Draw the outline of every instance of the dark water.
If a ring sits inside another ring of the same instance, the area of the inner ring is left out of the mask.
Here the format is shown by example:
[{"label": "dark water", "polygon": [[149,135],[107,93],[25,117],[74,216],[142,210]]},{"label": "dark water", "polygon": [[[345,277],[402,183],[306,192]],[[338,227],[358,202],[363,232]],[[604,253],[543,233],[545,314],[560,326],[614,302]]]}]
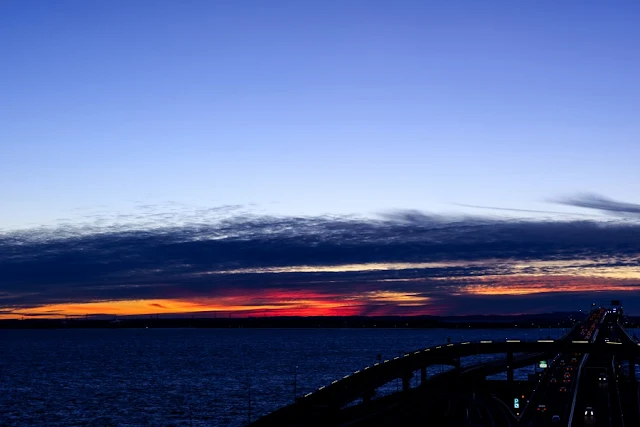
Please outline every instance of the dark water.
[{"label": "dark water", "polygon": [[[388,359],[413,350],[444,343],[449,336],[453,342],[471,340],[517,338],[522,339],[556,338],[563,331],[532,329],[485,330],[395,329],[107,329],[103,330],[39,330],[0,331],[0,422],[10,426],[48,425],[53,426],[98,425],[139,426],[240,426],[283,405],[293,401],[295,376],[296,394],[300,396],[375,362],[377,353]],[[392,383],[383,392],[394,392],[398,385]],[[443,367],[432,367],[430,374]],[[464,360],[464,365],[475,360]]]}]

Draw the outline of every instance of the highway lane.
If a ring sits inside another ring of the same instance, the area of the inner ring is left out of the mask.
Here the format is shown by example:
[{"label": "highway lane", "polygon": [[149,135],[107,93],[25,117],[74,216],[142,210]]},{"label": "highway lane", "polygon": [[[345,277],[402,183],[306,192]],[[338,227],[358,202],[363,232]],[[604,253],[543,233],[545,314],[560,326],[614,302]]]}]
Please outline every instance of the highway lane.
[{"label": "highway lane", "polygon": [[[549,371],[544,384],[541,384],[540,390],[532,396],[529,405],[532,412],[527,414],[523,414],[524,425],[533,426],[555,426],[562,425],[566,426],[573,410],[575,410],[574,399],[577,389],[576,377],[584,360],[588,360],[585,355],[576,352],[559,354],[555,363],[549,365]],[[586,339],[593,342],[597,337],[598,325],[605,316],[605,310],[598,310],[591,313],[581,330],[575,330],[571,339]],[[559,416],[560,422],[553,422],[553,416]]]},{"label": "highway lane", "polygon": [[[612,375],[610,356],[607,364],[606,356],[602,357],[590,356],[582,371],[574,410],[572,427],[618,426],[620,418],[618,413],[615,410],[616,399],[612,397],[610,390],[615,387],[615,379],[611,379]],[[603,378],[603,374],[611,381],[600,381],[599,378]],[[592,408],[593,416],[590,409],[586,415],[587,408]]]},{"label": "highway lane", "polygon": [[[576,396],[570,427],[592,427],[596,426],[617,427],[624,427],[624,421],[621,411],[620,397],[618,389],[617,371],[614,364],[614,356],[603,354],[594,354],[589,357],[579,378],[579,390]],[[607,341],[612,343],[608,345],[617,345],[613,340],[618,336],[615,316],[604,315],[594,337],[597,343],[605,344]]]},{"label": "highway lane", "polygon": [[[616,389],[611,391],[617,394],[619,401],[619,410],[626,427],[640,425],[640,416],[639,412],[640,405],[638,401],[638,385],[635,379],[635,375],[631,378],[629,370],[624,371],[618,367],[629,362],[624,362],[613,358],[612,366],[616,373]],[[616,337],[624,344],[636,342],[630,337],[618,322],[612,328],[616,333]]]},{"label": "highway lane", "polygon": [[533,427],[538,426],[559,425],[552,421],[554,415],[559,416],[561,420],[565,420],[565,426],[571,407],[570,407],[575,389],[575,382],[573,377],[579,368],[579,362],[583,356],[575,354],[561,354],[558,358],[558,362],[551,367],[552,371],[549,374],[538,399],[533,403],[535,414],[528,424]]}]

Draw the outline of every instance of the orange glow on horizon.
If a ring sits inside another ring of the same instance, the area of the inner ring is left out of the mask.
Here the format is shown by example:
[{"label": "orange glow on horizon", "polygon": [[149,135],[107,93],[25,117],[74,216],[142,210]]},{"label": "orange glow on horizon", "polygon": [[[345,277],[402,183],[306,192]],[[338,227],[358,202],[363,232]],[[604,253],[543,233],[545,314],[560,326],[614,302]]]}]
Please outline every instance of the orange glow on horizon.
[{"label": "orange glow on horizon", "polygon": [[[187,297],[172,299],[129,300],[48,304],[30,308],[16,309],[9,307],[0,307],[5,312],[13,310],[9,313],[0,314],[0,319],[14,319],[24,317],[57,318],[92,315],[133,316],[140,315],[206,313],[234,314],[241,317],[254,316],[299,316],[372,315],[382,315],[402,313],[407,315],[438,314],[444,309],[440,300],[435,302],[432,297],[413,291],[379,290],[367,291],[354,284],[353,292],[324,293],[311,290],[259,289],[217,297]],[[452,300],[448,303],[455,307],[455,297],[464,295],[481,296],[517,296],[549,293],[594,292],[623,292],[640,291],[640,284],[637,280],[621,279],[605,279],[588,276],[571,276],[549,275],[544,278],[534,274],[513,276],[495,275],[491,276],[448,278],[453,283],[458,283],[451,291],[440,296]],[[424,289],[425,293],[429,294],[430,289]],[[438,281],[447,279],[438,277]],[[460,283],[461,279],[468,283]]]},{"label": "orange glow on horizon", "polygon": [[209,312],[234,313],[245,316],[252,315],[289,316],[316,316],[357,315],[372,304],[387,304],[391,309],[394,305],[400,307],[416,307],[417,312],[424,312],[429,298],[413,293],[390,291],[373,291],[347,295],[323,294],[310,291],[257,290],[248,295],[234,295],[215,298],[130,300],[70,303],[66,304],[49,304],[31,308],[17,309],[11,314],[0,314],[0,319],[13,319],[23,317],[58,318],[98,315],[127,316],[165,314],[183,314]]},{"label": "orange glow on horizon", "polygon": [[[437,314],[445,310],[443,303],[453,311],[456,296],[520,296],[542,294],[592,292],[625,292],[640,291],[640,266],[634,265],[640,261],[638,257],[595,260],[586,259],[538,261],[508,260],[503,261],[487,260],[465,262],[383,263],[347,264],[343,265],[282,267],[257,270],[236,270],[225,273],[316,273],[372,271],[390,271],[379,278],[365,279],[364,283],[342,280],[324,280],[314,274],[307,282],[310,289],[243,289],[223,288],[215,291],[222,295],[212,296],[196,296],[182,295],[175,298],[107,300],[48,304],[27,308],[18,308],[0,305],[0,319],[13,319],[23,317],[39,317],[62,318],[69,316],[101,315],[122,316],[203,313],[233,313],[239,316],[267,315],[272,316],[319,316],[408,313],[417,314]],[[453,269],[448,276],[441,272],[430,278],[429,268],[491,266],[490,274],[476,276]],[[423,269],[424,273],[412,273],[410,277],[394,277],[394,270]],[[18,295],[5,294],[5,302]],[[388,285],[398,289],[387,289]],[[217,274],[222,272],[201,273]]]}]

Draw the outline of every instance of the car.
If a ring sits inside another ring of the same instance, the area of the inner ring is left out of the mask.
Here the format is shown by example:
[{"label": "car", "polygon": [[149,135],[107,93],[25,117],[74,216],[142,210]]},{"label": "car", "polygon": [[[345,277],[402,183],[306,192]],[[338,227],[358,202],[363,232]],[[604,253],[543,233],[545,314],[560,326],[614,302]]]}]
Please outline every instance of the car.
[{"label": "car", "polygon": [[593,417],[594,416],[594,412],[592,407],[591,406],[587,406],[585,409],[585,416],[589,417]]},{"label": "car", "polygon": [[558,391],[563,393],[567,392],[567,388],[565,386],[561,386],[558,390]]},{"label": "car", "polygon": [[564,374],[564,378],[566,379],[571,378],[571,374],[569,372],[565,372]]},{"label": "car", "polygon": [[558,423],[562,420],[561,419],[559,415],[553,415],[551,420],[552,420],[553,423]]},{"label": "car", "polygon": [[538,411],[542,412],[546,412],[547,408],[545,404],[539,404],[537,408]]},{"label": "car", "polygon": [[598,380],[602,382],[606,382],[608,379],[606,373],[600,373],[598,379]]},{"label": "car", "polygon": [[554,377],[555,378],[551,378],[550,383],[557,383],[557,379]]}]

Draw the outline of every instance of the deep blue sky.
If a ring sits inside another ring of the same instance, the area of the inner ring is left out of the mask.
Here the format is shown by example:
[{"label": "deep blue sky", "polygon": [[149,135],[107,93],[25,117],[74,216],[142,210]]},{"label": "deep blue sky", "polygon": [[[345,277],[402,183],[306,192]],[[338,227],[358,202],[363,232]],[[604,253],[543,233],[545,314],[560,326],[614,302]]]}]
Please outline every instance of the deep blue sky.
[{"label": "deep blue sky", "polygon": [[255,203],[254,210],[278,214],[362,213],[409,208],[439,212],[466,211],[452,203],[576,212],[580,210],[546,204],[547,199],[587,191],[638,203],[640,107],[639,3],[631,1],[505,1],[499,2],[349,1],[293,2],[224,1],[62,1],[4,0],[0,6],[0,54],[4,61],[0,74],[0,230],[49,224],[63,218],[79,222],[78,207],[128,214],[140,203],[177,202],[206,207]]},{"label": "deep blue sky", "polygon": [[104,313],[224,311],[253,314],[262,310],[283,314],[425,314],[518,313],[576,309],[609,299],[622,299],[631,312],[640,314],[640,53],[640,1],[306,1],[0,0],[0,317]]}]

